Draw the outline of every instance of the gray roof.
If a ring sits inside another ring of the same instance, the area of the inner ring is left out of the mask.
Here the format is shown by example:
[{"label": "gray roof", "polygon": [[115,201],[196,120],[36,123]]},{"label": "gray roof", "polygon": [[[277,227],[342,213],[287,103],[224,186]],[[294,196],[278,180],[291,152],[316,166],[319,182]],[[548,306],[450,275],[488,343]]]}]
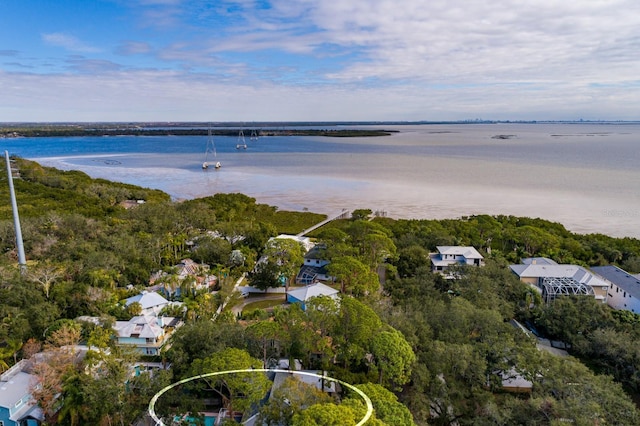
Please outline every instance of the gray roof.
[{"label": "gray roof", "polygon": [[147,309],[159,306],[163,306],[169,304],[169,301],[159,294],[155,292],[148,292],[144,291],[140,294],[127,298],[125,302],[125,306],[128,306],[133,303],[136,302],[140,303],[142,309]]},{"label": "gray roof", "polygon": [[521,278],[571,278],[577,282],[591,286],[603,286],[608,287],[609,283],[596,276],[582,266],[566,264],[518,264],[516,265],[510,265],[510,269]]},{"label": "gray roof", "polygon": [[457,255],[461,255],[468,259],[483,259],[483,257],[474,247],[468,246],[437,246],[436,248],[440,254]]},{"label": "gray roof", "polygon": [[606,266],[592,267],[591,270],[598,275],[609,281],[628,293],[633,297],[640,300],[640,278],[636,277],[617,267],[612,265]]},{"label": "gray roof", "polygon": [[535,264],[556,265],[557,265],[557,262],[556,262],[551,259],[543,257],[532,257],[528,258],[521,259],[521,263],[526,265]]},{"label": "gray roof", "polygon": [[334,296],[340,292],[324,284],[320,283],[316,283],[305,287],[293,289],[288,291],[287,294],[293,297],[298,300],[302,301],[306,301],[313,297],[320,296]]},{"label": "gray roof", "polygon": [[3,374],[0,383],[0,407],[6,408],[7,410],[14,409],[17,403],[23,399],[23,405],[9,417],[9,420],[16,422],[28,416],[42,421],[44,419],[42,411],[35,403],[31,396],[30,391],[32,381],[36,377],[22,370],[25,365],[24,360],[14,366],[15,368],[9,370]]},{"label": "gray roof", "polygon": [[171,325],[176,320],[172,317],[162,317],[160,318],[142,315],[144,316],[137,316],[128,321],[115,321],[114,329],[118,334],[119,337],[127,338],[136,335],[140,338],[158,338],[164,334],[163,327],[159,324],[159,320],[164,325]]},{"label": "gray roof", "polygon": [[315,259],[324,260],[325,256],[326,247],[322,245],[316,245],[313,247],[304,254],[304,258],[307,259]]},{"label": "gray roof", "polygon": [[30,383],[33,376],[22,371],[20,371],[0,382],[0,407],[13,408],[16,402],[23,398],[25,396],[30,394]]}]

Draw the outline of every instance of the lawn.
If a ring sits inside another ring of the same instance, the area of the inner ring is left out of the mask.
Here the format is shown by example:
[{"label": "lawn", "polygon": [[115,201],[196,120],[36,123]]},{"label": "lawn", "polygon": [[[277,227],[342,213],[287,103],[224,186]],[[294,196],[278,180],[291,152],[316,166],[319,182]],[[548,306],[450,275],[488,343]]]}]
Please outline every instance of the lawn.
[{"label": "lawn", "polygon": [[243,309],[243,311],[248,312],[258,309],[265,309],[284,304],[285,303],[284,296],[280,299],[274,300],[262,300],[247,304]]}]

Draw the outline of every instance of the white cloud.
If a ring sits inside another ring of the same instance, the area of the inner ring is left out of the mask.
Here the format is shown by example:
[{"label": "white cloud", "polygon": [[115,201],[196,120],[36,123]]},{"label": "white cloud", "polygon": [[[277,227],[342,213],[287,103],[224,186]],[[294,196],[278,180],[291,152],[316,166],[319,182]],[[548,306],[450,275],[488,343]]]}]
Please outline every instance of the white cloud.
[{"label": "white cloud", "polygon": [[267,48],[306,54],[320,54],[327,44],[338,46],[359,55],[341,70],[327,75],[331,79],[354,81],[370,78],[398,80],[413,79],[430,82],[491,82],[525,80],[565,80],[569,78],[585,81],[611,77],[612,72],[620,82],[640,74],[640,63],[636,53],[639,42],[636,17],[640,14],[640,3],[632,0],[559,2],[552,0],[524,2],[514,0],[492,1],[404,0],[401,4],[392,0],[344,0],[338,1],[274,0],[271,9],[257,10],[246,20],[252,22],[242,32],[219,41],[216,51],[253,51]]},{"label": "white cloud", "polygon": [[64,48],[64,49],[75,52],[93,53],[101,51],[99,49],[84,43],[75,37],[71,35],[63,33],[57,32],[55,33],[50,33],[42,34],[42,38],[44,42],[50,45]]},{"label": "white cloud", "polygon": [[152,51],[151,45],[149,43],[136,41],[124,41],[117,47],[116,52],[122,55],[128,56],[131,55],[146,54]]},{"label": "white cloud", "polygon": [[624,86],[602,88],[585,86],[581,84],[549,84],[531,85],[509,84],[438,88],[415,85],[399,85],[387,87],[364,87],[352,84],[305,86],[281,85],[269,82],[245,84],[214,78],[208,75],[153,71],[115,72],[96,75],[78,75],[62,74],[45,76],[23,73],[0,73],[0,85],[3,89],[3,102],[0,106],[0,115],[7,121],[185,121],[212,120],[217,121],[302,120],[410,120],[493,119],[635,119],[635,111],[640,111],[640,99]]},{"label": "white cloud", "polygon": [[[39,116],[21,119],[56,120],[73,120],[76,113],[88,120],[252,120],[434,120],[480,118],[509,119],[636,119],[640,106],[640,33],[637,25],[640,3],[635,0],[520,1],[404,0],[273,0],[267,5],[255,0],[217,1],[144,0],[123,2],[140,32],[122,33],[125,40],[113,39],[110,52],[126,56],[119,65],[107,54],[59,59],[55,66],[39,69],[37,74],[0,74],[3,95],[2,116],[18,114],[20,104],[26,113]],[[97,49],[66,32],[43,34],[45,43],[79,53],[99,53]],[[34,110],[27,99],[38,99],[38,92],[48,100]],[[78,74],[45,74],[63,69]],[[4,93],[4,86],[23,88]],[[0,53],[10,57],[17,51],[9,50]]]}]

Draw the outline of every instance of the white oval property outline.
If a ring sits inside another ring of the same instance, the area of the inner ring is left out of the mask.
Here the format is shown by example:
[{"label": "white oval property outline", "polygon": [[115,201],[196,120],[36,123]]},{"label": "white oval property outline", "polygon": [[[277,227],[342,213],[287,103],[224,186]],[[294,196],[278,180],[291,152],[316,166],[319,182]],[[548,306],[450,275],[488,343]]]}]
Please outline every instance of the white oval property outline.
[{"label": "white oval property outline", "polygon": [[218,372],[208,373],[187,378],[174,383],[164,388],[154,395],[149,404],[148,412],[152,419],[156,422],[156,426],[165,426],[161,419],[156,416],[155,409],[155,405],[160,396],[169,390],[179,385],[195,380],[203,378],[226,374],[232,374],[250,372],[266,372],[285,373],[303,375],[314,377],[338,383],[352,390],[364,399],[367,407],[367,411],[365,415],[355,426],[362,426],[367,422],[373,413],[373,406],[371,400],[363,391],[352,385],[340,380],[326,376],[320,375],[314,373],[279,369],[242,369],[240,370],[230,370]]}]

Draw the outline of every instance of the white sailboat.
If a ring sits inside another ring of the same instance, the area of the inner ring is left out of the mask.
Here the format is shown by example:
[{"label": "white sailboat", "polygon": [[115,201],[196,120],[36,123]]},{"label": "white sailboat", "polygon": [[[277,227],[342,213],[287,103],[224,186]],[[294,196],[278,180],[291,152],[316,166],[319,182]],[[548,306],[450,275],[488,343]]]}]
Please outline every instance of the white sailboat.
[{"label": "white sailboat", "polygon": [[258,139],[258,135],[256,130],[255,129],[251,131],[250,140],[253,141],[257,141]]},{"label": "white sailboat", "polygon": [[205,170],[209,168],[209,156],[211,155],[213,164],[215,169],[221,169],[221,163],[217,159],[217,154],[210,127],[208,133],[207,145],[205,153],[205,159],[202,165],[202,169]]},{"label": "white sailboat", "polygon": [[238,140],[238,142],[236,146],[236,149],[247,149],[247,146],[243,130],[241,129],[239,133]]}]

